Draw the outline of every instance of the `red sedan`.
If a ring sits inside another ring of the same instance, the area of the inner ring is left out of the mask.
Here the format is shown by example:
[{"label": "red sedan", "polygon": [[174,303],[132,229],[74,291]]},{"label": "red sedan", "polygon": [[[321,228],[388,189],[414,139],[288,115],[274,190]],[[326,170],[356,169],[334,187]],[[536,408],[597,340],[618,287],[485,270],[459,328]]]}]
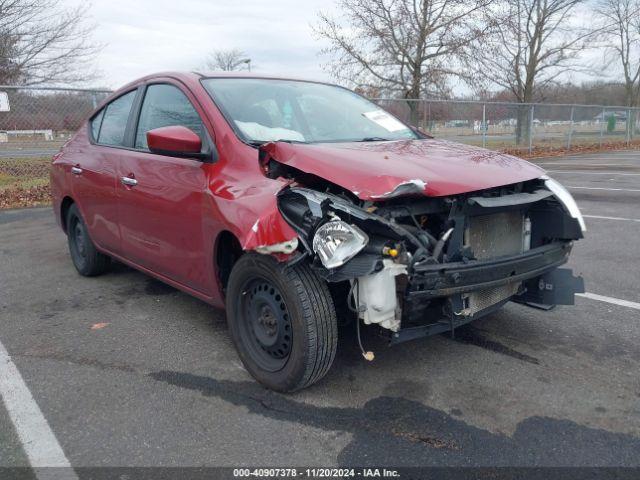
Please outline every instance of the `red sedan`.
[{"label": "red sedan", "polygon": [[392,344],[455,329],[512,301],[543,308],[573,303],[573,293],[583,288],[581,279],[558,267],[567,261],[574,240],[581,238],[585,223],[570,193],[536,166],[512,156],[432,138],[407,125],[364,98],[342,87],[322,83],[234,74],[163,73],[142,78],[118,90],[93,112],[85,124],[52,160],[51,179],[55,214],[68,239],[71,258],[80,275],[93,276],[106,272],[112,259],[125,263],[226,311],[231,335],[245,367],[260,383],[279,391],[294,391],[316,382],[326,374],[336,353],[338,320],[353,323],[360,341],[361,324],[378,329]]}]

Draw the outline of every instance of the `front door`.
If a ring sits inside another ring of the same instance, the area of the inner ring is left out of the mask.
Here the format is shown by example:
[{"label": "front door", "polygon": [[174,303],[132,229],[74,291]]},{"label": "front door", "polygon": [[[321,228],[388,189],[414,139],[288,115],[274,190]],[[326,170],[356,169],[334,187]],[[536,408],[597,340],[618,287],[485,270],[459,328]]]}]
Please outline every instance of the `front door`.
[{"label": "front door", "polygon": [[122,151],[118,169],[118,204],[123,256],[134,263],[186,286],[207,293],[212,265],[208,265],[207,239],[205,238],[203,217],[207,185],[207,170],[200,160],[178,158],[151,153],[147,147],[146,132],[163,126],[180,125],[190,128],[204,140],[206,135],[199,115],[183,92],[173,84],[152,84],[147,87],[142,104],[135,134],[134,149]]}]

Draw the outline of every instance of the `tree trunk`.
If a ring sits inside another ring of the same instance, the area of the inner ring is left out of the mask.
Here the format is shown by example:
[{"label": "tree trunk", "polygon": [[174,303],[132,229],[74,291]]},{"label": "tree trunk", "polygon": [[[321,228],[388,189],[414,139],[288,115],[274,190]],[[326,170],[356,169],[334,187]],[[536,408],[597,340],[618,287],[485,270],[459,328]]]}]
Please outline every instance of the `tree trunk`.
[{"label": "tree trunk", "polygon": [[409,119],[408,123],[412,126],[415,127],[419,126],[419,101],[406,101],[409,109]]},{"label": "tree trunk", "polygon": [[522,105],[518,105],[516,131],[516,143],[518,146],[529,145],[533,126],[531,123],[532,120],[531,115],[531,105],[524,105],[532,102],[533,96],[533,81],[527,81],[524,86],[521,97],[522,101]]},{"label": "tree trunk", "polygon": [[418,126],[419,120],[419,111],[420,87],[420,83],[421,77],[414,77],[412,81],[411,87],[405,94],[405,99],[407,99],[407,103],[409,110],[409,119],[408,123],[412,126]]},{"label": "tree trunk", "polygon": [[531,132],[531,106],[529,105],[520,104],[517,108],[516,127],[516,142],[517,146],[528,145],[529,141]]}]

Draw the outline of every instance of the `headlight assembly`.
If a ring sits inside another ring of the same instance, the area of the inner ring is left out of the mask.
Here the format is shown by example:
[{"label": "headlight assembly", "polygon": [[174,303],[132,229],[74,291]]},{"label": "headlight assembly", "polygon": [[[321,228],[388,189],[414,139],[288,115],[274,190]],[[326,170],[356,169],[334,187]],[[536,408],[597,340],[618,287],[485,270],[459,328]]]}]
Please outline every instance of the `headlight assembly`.
[{"label": "headlight assembly", "polygon": [[324,266],[328,269],[339,267],[352,258],[364,248],[368,242],[368,237],[364,232],[354,225],[350,225],[340,220],[332,220],[318,228],[313,239],[313,250],[319,257]]},{"label": "headlight assembly", "polygon": [[586,232],[586,226],[582,215],[578,206],[573,197],[567,189],[554,179],[545,176],[541,178],[545,179],[545,185],[556,197],[562,204],[571,217],[577,220],[582,231]]}]

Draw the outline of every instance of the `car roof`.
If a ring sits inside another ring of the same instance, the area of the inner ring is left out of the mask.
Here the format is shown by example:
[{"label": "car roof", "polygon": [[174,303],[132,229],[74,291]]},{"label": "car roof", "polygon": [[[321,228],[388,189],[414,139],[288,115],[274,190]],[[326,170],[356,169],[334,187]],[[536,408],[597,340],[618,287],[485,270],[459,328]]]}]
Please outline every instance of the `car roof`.
[{"label": "car roof", "polygon": [[185,71],[165,71],[147,75],[130,82],[117,89],[117,92],[129,89],[132,87],[157,78],[173,78],[188,83],[195,82],[201,79],[210,78],[240,78],[263,79],[274,79],[318,83],[330,85],[335,85],[328,82],[304,78],[299,78],[274,74],[267,74],[244,71],[201,71],[203,72],[193,71],[189,72]]},{"label": "car roof", "polygon": [[285,80],[302,81],[318,83],[327,83],[322,81],[299,77],[293,77],[275,74],[268,74],[245,71],[206,71],[202,72],[191,72],[203,78],[244,78],[267,79],[276,79]]}]

